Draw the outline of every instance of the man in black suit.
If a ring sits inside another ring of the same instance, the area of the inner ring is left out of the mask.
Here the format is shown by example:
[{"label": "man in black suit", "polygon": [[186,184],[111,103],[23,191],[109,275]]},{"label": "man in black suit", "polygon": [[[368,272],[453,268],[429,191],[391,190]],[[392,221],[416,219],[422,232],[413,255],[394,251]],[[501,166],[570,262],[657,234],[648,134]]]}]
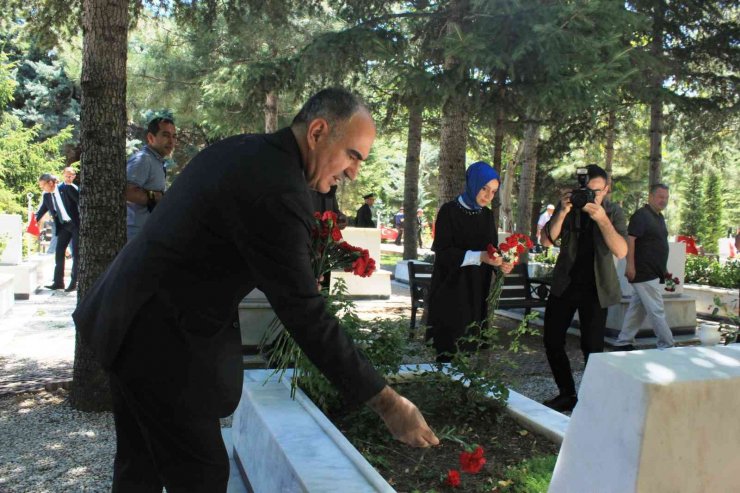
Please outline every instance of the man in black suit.
[{"label": "man in black suit", "polygon": [[[41,205],[35,214],[38,222],[47,212],[53,217],[58,238],[55,253],[55,266],[53,283],[45,287],[55,290],[64,288],[66,292],[76,291],[77,277],[77,250],[80,219],[79,214],[79,193],[75,185],[58,184],[58,179],[50,174],[43,174],[39,179],[38,183],[43,192]],[[73,266],[70,283],[66,289],[64,287],[64,277],[65,255],[67,247],[71,244]]]},{"label": "man in black suit", "polygon": [[356,219],[356,226],[364,228],[375,228],[376,224],[373,218],[372,206],[373,206],[375,199],[374,193],[370,193],[363,196],[365,203],[358,209]]},{"label": "man in black suit", "polygon": [[379,414],[395,437],[413,446],[425,447],[439,443],[415,405],[392,390],[342,329],[336,319],[327,314],[310,265],[313,190],[325,193],[344,178],[355,179],[376,135],[371,114],[354,95],[342,89],[326,89],[310,98],[290,126],[269,135],[237,135],[212,145],[194,157],[153,212],[139,234],[128,243],[81,302],[74,314],[77,329],[110,372],[117,440],[113,492],[160,492],[164,485],[169,492],[225,492],[229,472],[227,455],[221,438],[218,418],[232,413],[241,397],[242,369],[239,326],[234,319],[239,301],[256,286],[265,293],[280,320],[311,360],[349,400],[365,403]]}]

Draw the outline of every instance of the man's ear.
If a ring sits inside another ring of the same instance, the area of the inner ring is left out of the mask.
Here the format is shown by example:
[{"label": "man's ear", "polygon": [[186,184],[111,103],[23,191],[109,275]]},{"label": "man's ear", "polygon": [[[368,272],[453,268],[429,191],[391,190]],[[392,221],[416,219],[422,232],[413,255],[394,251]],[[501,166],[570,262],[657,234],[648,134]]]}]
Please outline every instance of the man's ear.
[{"label": "man's ear", "polygon": [[146,136],[146,140],[148,145],[151,145],[154,141],[155,136],[150,132],[147,132]]},{"label": "man's ear", "polygon": [[317,118],[308,123],[307,129],[307,141],[309,149],[314,149],[319,140],[327,138],[329,134],[329,124],[324,118]]}]

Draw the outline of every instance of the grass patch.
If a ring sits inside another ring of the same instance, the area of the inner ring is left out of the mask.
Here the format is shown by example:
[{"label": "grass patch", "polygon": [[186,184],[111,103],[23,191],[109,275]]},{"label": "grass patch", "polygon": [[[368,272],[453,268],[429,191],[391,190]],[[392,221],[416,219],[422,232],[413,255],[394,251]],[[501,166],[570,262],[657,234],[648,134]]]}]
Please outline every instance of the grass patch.
[{"label": "grass patch", "polygon": [[508,468],[505,474],[505,480],[499,483],[502,491],[514,493],[543,493],[547,492],[557,458],[554,454],[526,460],[516,466]]},{"label": "grass patch", "polygon": [[380,264],[384,266],[386,265],[395,266],[399,262],[403,260],[403,256],[401,253],[381,251],[381,257]]}]

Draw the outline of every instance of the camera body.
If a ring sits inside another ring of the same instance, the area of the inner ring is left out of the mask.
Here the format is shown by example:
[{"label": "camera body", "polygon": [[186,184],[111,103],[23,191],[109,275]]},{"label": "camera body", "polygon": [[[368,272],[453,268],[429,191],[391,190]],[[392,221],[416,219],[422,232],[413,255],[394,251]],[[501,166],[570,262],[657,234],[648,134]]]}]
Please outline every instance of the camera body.
[{"label": "camera body", "polygon": [[577,176],[579,187],[572,190],[570,198],[572,206],[579,209],[584,207],[588,203],[595,203],[596,192],[587,187],[588,177],[588,172],[587,168],[577,168],[576,174]]}]

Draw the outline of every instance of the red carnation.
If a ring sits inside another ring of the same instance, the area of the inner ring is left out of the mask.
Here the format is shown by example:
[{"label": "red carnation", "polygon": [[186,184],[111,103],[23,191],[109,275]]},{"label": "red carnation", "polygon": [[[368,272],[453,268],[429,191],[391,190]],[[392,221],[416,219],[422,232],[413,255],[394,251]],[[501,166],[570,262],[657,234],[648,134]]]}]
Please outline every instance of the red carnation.
[{"label": "red carnation", "polygon": [[335,242],[338,242],[342,240],[342,234],[338,227],[335,226],[332,230],[331,232],[332,238]]},{"label": "red carnation", "polygon": [[483,456],[484,452],[481,446],[477,446],[477,448],[472,452],[463,451],[460,455],[460,461],[461,469],[465,472],[474,474],[479,472],[487,460]]},{"label": "red carnation", "polygon": [[497,252],[497,250],[493,245],[489,243],[487,246],[487,251],[490,258],[492,259],[496,256]]},{"label": "red carnation", "polygon": [[445,480],[445,484],[450,486],[454,488],[459,486],[461,481],[460,477],[460,473],[456,470],[448,470],[447,476]]},{"label": "red carnation", "polygon": [[333,225],[337,220],[337,214],[332,211],[325,211],[322,216],[321,219],[323,221],[331,221]]}]

